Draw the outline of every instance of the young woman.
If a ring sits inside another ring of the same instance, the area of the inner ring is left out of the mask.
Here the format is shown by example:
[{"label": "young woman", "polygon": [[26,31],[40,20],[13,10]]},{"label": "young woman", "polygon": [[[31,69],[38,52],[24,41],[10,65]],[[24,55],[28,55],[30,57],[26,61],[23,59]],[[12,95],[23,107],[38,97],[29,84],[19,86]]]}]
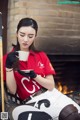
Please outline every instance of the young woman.
[{"label": "young woman", "polygon": [[[4,80],[6,80],[6,84],[9,91],[13,94],[17,94],[24,104],[31,105],[33,104],[33,106],[38,108],[38,109],[47,113],[55,120],[57,120],[60,113],[62,109],[66,106],[70,104],[72,104],[78,109],[78,112],[80,112],[80,107],[73,101],[69,98],[58,91],[55,87],[54,79],[53,75],[55,75],[55,71],[50,62],[48,58],[44,52],[35,50],[33,44],[34,46],[34,41],[37,35],[38,27],[37,23],[34,19],[30,18],[24,18],[20,20],[17,27],[17,34],[16,32],[17,39],[17,45],[15,45],[11,52],[4,56]],[[18,67],[15,71],[14,68],[14,64],[19,56],[19,51],[29,52],[28,59],[25,60],[27,61],[22,61],[18,59]],[[23,71],[26,70],[26,73]]]}]

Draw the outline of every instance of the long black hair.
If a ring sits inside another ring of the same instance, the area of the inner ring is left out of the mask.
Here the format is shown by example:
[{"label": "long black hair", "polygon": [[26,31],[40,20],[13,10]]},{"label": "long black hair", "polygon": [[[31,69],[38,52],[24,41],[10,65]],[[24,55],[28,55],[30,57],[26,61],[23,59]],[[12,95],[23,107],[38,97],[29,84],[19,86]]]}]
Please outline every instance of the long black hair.
[{"label": "long black hair", "polygon": [[[20,28],[26,26],[24,27],[29,26],[31,26],[34,30],[35,28],[36,34],[37,36],[38,26],[37,22],[33,19],[31,18],[22,18],[19,22],[17,26],[17,32],[18,32]],[[20,46],[17,38],[17,44],[16,45],[12,44],[13,45],[15,50],[20,50]],[[33,42],[29,48],[30,49],[35,50],[34,45],[34,44]]]}]

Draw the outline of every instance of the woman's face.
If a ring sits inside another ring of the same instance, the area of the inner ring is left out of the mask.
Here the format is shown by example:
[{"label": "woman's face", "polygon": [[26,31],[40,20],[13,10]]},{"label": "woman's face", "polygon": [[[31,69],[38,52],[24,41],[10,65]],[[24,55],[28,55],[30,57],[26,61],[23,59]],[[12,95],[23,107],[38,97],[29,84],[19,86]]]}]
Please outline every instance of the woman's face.
[{"label": "woman's face", "polygon": [[17,35],[18,41],[20,45],[20,49],[24,51],[28,51],[29,49],[29,48],[33,42],[35,38],[36,34],[35,28],[34,30],[31,26],[27,27],[21,27],[17,33]]}]

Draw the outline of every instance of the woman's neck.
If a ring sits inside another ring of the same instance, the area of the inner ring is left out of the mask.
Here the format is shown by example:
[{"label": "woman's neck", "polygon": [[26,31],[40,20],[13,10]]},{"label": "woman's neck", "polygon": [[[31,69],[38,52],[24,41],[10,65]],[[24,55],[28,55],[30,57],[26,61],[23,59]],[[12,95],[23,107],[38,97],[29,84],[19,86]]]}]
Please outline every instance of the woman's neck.
[{"label": "woman's neck", "polygon": [[28,53],[29,49],[19,49],[22,51],[27,51]]}]

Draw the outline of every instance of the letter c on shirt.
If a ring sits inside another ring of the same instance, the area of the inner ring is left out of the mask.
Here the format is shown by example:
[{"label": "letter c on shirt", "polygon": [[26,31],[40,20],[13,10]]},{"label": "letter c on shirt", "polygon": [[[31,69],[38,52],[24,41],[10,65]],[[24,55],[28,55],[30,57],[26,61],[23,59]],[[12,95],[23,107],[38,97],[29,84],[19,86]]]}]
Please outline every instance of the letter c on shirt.
[{"label": "letter c on shirt", "polygon": [[31,81],[26,77],[23,77],[21,81],[22,84],[25,89],[29,94],[30,92],[30,94],[35,92],[35,87],[36,86],[32,85],[33,89],[32,91],[28,89],[27,88],[24,83],[24,81],[29,81],[27,82]]}]

